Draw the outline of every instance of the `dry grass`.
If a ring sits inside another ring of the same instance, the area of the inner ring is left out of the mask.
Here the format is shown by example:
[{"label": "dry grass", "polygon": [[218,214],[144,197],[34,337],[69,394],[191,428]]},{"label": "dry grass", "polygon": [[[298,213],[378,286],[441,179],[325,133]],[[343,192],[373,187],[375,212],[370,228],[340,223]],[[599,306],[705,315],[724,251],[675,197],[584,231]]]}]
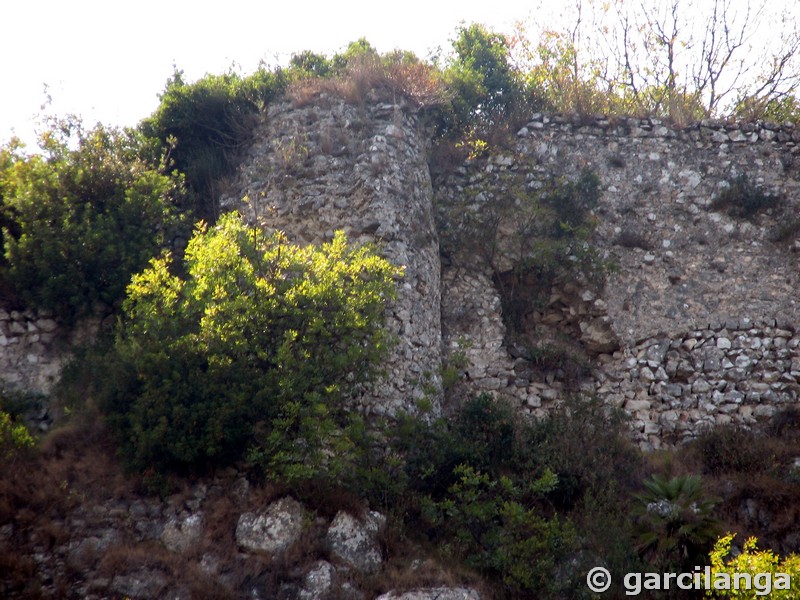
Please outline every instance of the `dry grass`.
[{"label": "dry grass", "polygon": [[718,500],[715,514],[720,522],[720,531],[736,532],[739,540],[754,536],[758,537],[760,547],[772,549],[782,554],[800,553],[796,533],[800,528],[800,473],[792,469],[793,462],[800,454],[800,412],[786,411],[752,432],[744,431],[727,426],[706,432],[705,437],[674,449],[647,455],[651,471],[676,475],[701,475],[707,495]]},{"label": "dry grass", "polygon": [[379,100],[396,102],[402,98],[417,108],[425,108],[441,105],[447,101],[448,95],[436,69],[423,63],[398,60],[383,61],[377,56],[363,56],[351,63],[343,75],[327,78],[305,78],[292,82],[287,91],[287,96],[295,107],[301,107],[318,101],[322,95],[338,97],[351,104],[362,104],[368,100]]},{"label": "dry grass", "polygon": [[[70,515],[92,503],[127,494],[131,490],[113,456],[113,447],[104,428],[78,419],[65,427],[55,430],[42,441],[39,452],[16,462],[0,474],[0,523],[11,525],[13,533],[0,548],[0,588],[9,596],[19,598],[53,597],[53,591],[43,592],[39,580],[39,570],[30,557],[35,553],[49,552],[68,543],[73,538],[67,522]],[[57,580],[54,584],[56,597],[67,597],[70,582]],[[65,565],[66,573],[75,573],[75,565]],[[93,556],[80,557],[89,563]]]}]

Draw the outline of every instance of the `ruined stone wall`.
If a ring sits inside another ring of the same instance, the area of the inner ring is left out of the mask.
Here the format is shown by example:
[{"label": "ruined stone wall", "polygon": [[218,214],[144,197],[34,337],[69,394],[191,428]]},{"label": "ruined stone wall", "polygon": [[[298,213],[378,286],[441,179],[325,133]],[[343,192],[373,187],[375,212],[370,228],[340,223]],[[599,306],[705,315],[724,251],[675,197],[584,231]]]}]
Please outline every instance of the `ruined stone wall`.
[{"label": "ruined stone wall", "polygon": [[28,311],[8,311],[0,309],[0,375],[4,387],[29,391],[43,394],[49,392],[58,377],[65,357],[61,347],[57,342],[60,328],[57,322],[48,315],[40,316]]},{"label": "ruined stone wall", "polygon": [[[67,327],[45,312],[24,311],[0,309],[0,392],[25,410],[24,418],[27,425],[37,431],[46,431],[60,414],[50,400],[50,395],[59,379],[63,369],[70,359],[74,348],[87,343],[96,337],[104,318],[113,319],[107,315],[84,318],[72,327]],[[21,406],[18,398],[13,398],[20,393],[24,396]],[[4,403],[0,399],[0,408]]]},{"label": "ruined stone wall", "polygon": [[430,177],[427,162],[428,140],[413,113],[401,104],[376,102],[354,105],[323,96],[308,105],[277,104],[271,107],[241,168],[238,181],[223,202],[225,208],[240,208],[267,230],[283,230],[293,242],[305,244],[329,241],[336,230],[343,230],[353,242],[375,242],[388,259],[406,269],[398,288],[398,297],[390,309],[388,325],[399,341],[386,362],[386,376],[361,399],[367,413],[394,414],[401,409],[415,411],[420,402],[433,404],[433,415],[440,411],[441,382],[440,367],[441,360],[440,271],[438,236],[433,221]]},{"label": "ruined stone wall", "polygon": [[[778,229],[800,213],[800,130],[764,125],[731,126],[709,121],[681,129],[652,120],[575,119],[535,114],[507,150],[469,161],[431,182],[427,161],[430,140],[409,106],[373,100],[355,106],[323,95],[302,106],[279,102],[269,109],[235,179],[221,199],[221,209],[239,209],[267,230],[282,229],[298,244],[327,241],[342,228],[354,242],[377,242],[385,256],[406,269],[388,321],[399,342],[386,364],[386,376],[360,399],[367,413],[391,414],[432,401],[435,415],[441,410],[441,366],[462,353],[464,384],[470,389],[509,397],[523,410],[539,416],[572,391],[596,394],[632,414],[635,433],[643,448],[679,441],[714,423],[750,424],[800,400],[800,242],[797,231],[778,242]],[[586,167],[598,175],[604,193],[594,213],[598,223],[595,243],[618,268],[599,289],[578,281],[562,283],[550,290],[542,305],[531,306],[526,318],[534,336],[546,341],[568,336],[577,349],[582,372],[577,381],[567,368],[534,365],[525,352],[509,344],[498,292],[490,271],[480,262],[440,258],[439,235],[448,229],[447,207],[465,194],[490,190],[476,201],[489,202],[504,191],[504,175],[513,174],[533,191],[557,176],[573,180]],[[54,321],[44,316],[0,312],[0,379],[19,388],[48,392],[67,355]],[[744,220],[713,207],[714,198],[739,175],[786,200],[786,208]]]},{"label": "ruined stone wall", "polygon": [[[601,291],[576,283],[568,289],[552,289],[547,307],[531,307],[529,318],[545,339],[554,328],[570,332],[588,357],[591,373],[579,387],[627,410],[634,418],[634,429],[643,446],[652,447],[691,436],[708,424],[733,422],[748,425],[800,399],[800,293],[800,246],[797,229],[786,239],[778,240],[780,227],[800,215],[800,130],[766,125],[731,126],[711,120],[682,129],[669,127],[656,120],[575,119],[534,114],[509,150],[481,159],[473,159],[434,182],[441,227],[448,227],[447,211],[462,195],[485,191],[477,200],[488,202],[503,192],[504,181],[510,173],[531,189],[542,188],[553,177],[576,178],[582,169],[590,169],[599,176],[604,194],[594,212],[598,222],[595,244],[618,266]],[[564,373],[537,370],[501,342],[507,333],[498,312],[500,298],[485,267],[461,262],[443,268],[443,328],[447,350],[467,347],[466,377],[476,389],[507,395],[533,414],[541,414],[565,394]],[[786,209],[767,211],[748,221],[711,206],[715,198],[741,174],[755,186],[786,199]]]}]

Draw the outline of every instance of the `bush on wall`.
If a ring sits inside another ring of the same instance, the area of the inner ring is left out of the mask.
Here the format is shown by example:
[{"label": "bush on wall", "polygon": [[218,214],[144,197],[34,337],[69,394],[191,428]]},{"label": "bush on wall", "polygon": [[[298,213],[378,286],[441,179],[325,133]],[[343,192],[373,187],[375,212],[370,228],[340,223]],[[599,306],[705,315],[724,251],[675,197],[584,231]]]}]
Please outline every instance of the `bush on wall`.
[{"label": "bush on wall", "polygon": [[216,183],[233,172],[239,150],[248,141],[258,113],[279,94],[286,84],[285,72],[280,70],[272,71],[262,68],[245,78],[235,73],[208,75],[193,83],[185,82],[182,71],[176,70],[160,97],[160,105],[152,116],[142,122],[140,129],[147,137],[156,139],[167,150],[172,171],[183,173],[191,196],[190,206],[198,217],[211,221],[218,216],[216,201]]},{"label": "bush on wall", "polygon": [[468,260],[477,259],[490,269],[501,296],[504,318],[512,330],[519,330],[524,313],[542,297],[549,296],[551,286],[558,278],[569,279],[581,278],[593,283],[600,282],[611,267],[590,242],[596,223],[590,211],[597,205],[602,193],[599,179],[591,170],[583,170],[575,180],[556,179],[540,190],[532,190],[512,174],[501,175],[498,179],[474,187],[457,201],[445,206],[447,225],[442,227],[441,242],[443,251],[452,256],[460,256]]},{"label": "bush on wall", "polygon": [[124,306],[126,325],[115,346],[122,365],[115,384],[105,391],[105,407],[130,462],[137,467],[194,468],[240,460],[248,450],[252,460],[272,474],[290,479],[336,472],[344,467],[353,445],[349,432],[359,428],[356,417],[349,415],[344,402],[358,384],[372,377],[391,340],[383,326],[385,303],[394,296],[394,279],[402,273],[368,246],[350,248],[342,232],[320,247],[294,247],[280,232],[268,237],[256,228],[248,228],[237,215],[228,214],[213,229],[200,224],[186,251],[183,278],[170,272],[175,266],[168,254],[153,260],[148,268],[133,279]]}]

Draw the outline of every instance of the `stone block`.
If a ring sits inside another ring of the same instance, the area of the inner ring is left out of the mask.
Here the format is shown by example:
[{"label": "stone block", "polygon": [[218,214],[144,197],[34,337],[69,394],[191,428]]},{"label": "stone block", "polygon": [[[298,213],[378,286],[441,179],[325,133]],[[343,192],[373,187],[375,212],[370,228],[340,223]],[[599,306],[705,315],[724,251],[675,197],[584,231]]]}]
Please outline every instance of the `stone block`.
[{"label": "stone block", "polygon": [[237,544],[244,549],[251,552],[275,555],[284,551],[298,540],[304,528],[305,518],[305,511],[301,504],[295,500],[287,497],[272,503],[264,511],[256,513],[245,513],[240,516],[237,525],[235,535]]}]

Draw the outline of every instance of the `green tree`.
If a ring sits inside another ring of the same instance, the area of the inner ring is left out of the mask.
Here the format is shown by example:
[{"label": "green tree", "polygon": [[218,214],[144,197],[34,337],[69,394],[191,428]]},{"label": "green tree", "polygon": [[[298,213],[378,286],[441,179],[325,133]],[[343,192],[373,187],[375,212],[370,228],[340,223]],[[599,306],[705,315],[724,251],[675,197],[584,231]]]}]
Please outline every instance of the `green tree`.
[{"label": "green tree", "polygon": [[2,203],[4,256],[3,276],[27,306],[52,310],[67,321],[90,311],[97,301],[112,305],[121,299],[131,274],[143,268],[159,249],[170,242],[180,222],[175,206],[182,193],[181,178],[162,174],[152,165],[159,151],[136,131],[111,129],[100,126],[85,134],[74,120],[55,125],[42,136],[43,155],[25,155],[13,147],[3,149],[0,164],[0,199]]},{"label": "green tree", "polygon": [[280,232],[270,236],[246,226],[238,215],[228,214],[213,229],[201,224],[186,251],[183,278],[172,273],[172,260],[168,255],[152,260],[149,268],[133,278],[124,307],[127,323],[116,345],[124,366],[118,385],[105,392],[105,405],[128,458],[136,467],[194,468],[240,460],[248,450],[252,460],[272,475],[302,478],[341,472],[354,448],[350,434],[361,426],[344,402],[359,384],[375,375],[379,359],[385,355],[390,339],[383,326],[385,303],[394,296],[394,281],[402,271],[377,255],[373,247],[349,247],[342,232],[320,247],[293,247]]},{"label": "green tree", "polygon": [[335,72],[340,75],[345,73],[348,68],[353,66],[362,61],[378,61],[380,57],[376,49],[371,45],[367,39],[362,37],[355,41],[349,43],[346,49],[342,52],[337,54],[331,59],[331,63]]},{"label": "green tree", "polygon": [[520,101],[523,91],[518,74],[511,64],[509,48],[504,37],[478,24],[473,24],[468,27],[459,28],[456,39],[453,43],[455,55],[444,74],[445,81],[452,93],[452,102],[451,127],[457,131],[462,131],[477,124],[488,125],[508,115],[514,105]]},{"label": "green tree", "polygon": [[333,67],[332,62],[326,56],[310,51],[304,51],[299,53],[293,54],[290,60],[290,68],[293,75],[304,77],[327,77],[332,73]]}]

